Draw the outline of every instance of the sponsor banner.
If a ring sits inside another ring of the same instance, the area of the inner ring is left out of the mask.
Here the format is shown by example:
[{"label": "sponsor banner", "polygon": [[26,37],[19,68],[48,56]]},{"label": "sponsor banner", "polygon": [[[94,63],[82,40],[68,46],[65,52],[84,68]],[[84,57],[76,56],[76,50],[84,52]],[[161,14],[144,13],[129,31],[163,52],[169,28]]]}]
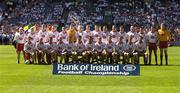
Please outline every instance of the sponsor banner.
[{"label": "sponsor banner", "polygon": [[111,75],[128,76],[136,76],[140,75],[140,65],[138,64],[133,65],[135,64],[53,64],[53,74],[62,75]]}]

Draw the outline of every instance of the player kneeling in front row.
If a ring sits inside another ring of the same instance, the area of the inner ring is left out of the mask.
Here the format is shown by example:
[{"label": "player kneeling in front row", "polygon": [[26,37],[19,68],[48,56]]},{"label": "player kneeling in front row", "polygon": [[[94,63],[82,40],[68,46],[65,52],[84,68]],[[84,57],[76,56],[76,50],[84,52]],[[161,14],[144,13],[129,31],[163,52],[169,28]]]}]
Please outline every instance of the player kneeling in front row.
[{"label": "player kneeling in front row", "polygon": [[[130,36],[128,42],[127,46],[127,50],[124,54],[124,61],[126,65],[127,63],[130,64],[131,63],[132,65],[134,62],[135,49],[135,45],[132,41],[132,36]],[[130,58],[131,58],[131,62],[130,63]]]},{"label": "player kneeling in front row", "polygon": [[140,37],[139,41],[136,43],[136,47],[135,52],[136,52],[134,56],[135,56],[135,64],[139,63],[139,57],[142,56],[143,56],[144,60],[144,64],[147,64],[148,58],[148,54],[146,52],[146,44],[144,40],[143,42],[143,37]]},{"label": "player kneeling in front row", "polygon": [[[115,48],[115,52],[113,52],[113,57],[116,64],[118,64],[121,60],[123,65],[124,64],[125,64],[124,54],[126,50],[127,52],[127,47],[128,45],[124,42],[123,41],[123,37],[120,37],[120,39],[118,43],[117,41]],[[122,61],[121,59],[122,56]]]},{"label": "player kneeling in front row", "polygon": [[[92,63],[94,59],[94,48],[95,46],[93,42],[93,39],[90,35],[89,40],[85,45],[85,49],[86,48],[84,53],[83,53],[85,60],[86,63]],[[91,59],[92,57],[92,61]]]},{"label": "player kneeling in front row", "polygon": [[57,57],[60,56],[60,62],[61,64],[64,58],[63,55],[62,55],[65,50],[66,44],[64,43],[62,38],[59,38],[59,40],[57,44],[57,49],[56,54],[57,52]]},{"label": "player kneeling in front row", "polygon": [[34,46],[31,41],[32,38],[30,37],[28,37],[28,41],[26,42],[24,46],[25,56],[25,64],[34,64]]},{"label": "player kneeling in front row", "polygon": [[112,41],[112,37],[110,35],[108,43],[106,45],[105,52],[104,53],[106,61],[106,63],[108,63],[113,64],[114,62],[112,54],[114,50],[115,46],[115,45]]},{"label": "player kneeling in front row", "polygon": [[100,63],[104,62],[103,58],[104,60],[104,56],[103,52],[105,48],[105,44],[103,43],[101,38],[99,37],[97,42],[95,44],[95,50],[94,48],[95,52],[95,56],[94,56],[96,60],[97,63],[99,63],[102,62]]},{"label": "player kneeling in front row", "polygon": [[[70,63],[69,59],[71,58],[73,54],[72,54],[74,50],[74,46],[75,47],[73,42],[69,39],[68,44],[67,42],[66,47],[63,53],[62,54],[63,58],[64,56],[65,62],[66,63]],[[72,63],[74,60],[75,59],[72,59]]]},{"label": "player kneeling in front row", "polygon": [[[81,38],[82,38],[80,35],[75,45],[75,51],[73,53],[73,58],[75,62],[79,63],[83,63],[84,57],[82,54],[85,50],[85,45],[83,43]],[[79,58],[80,57],[82,58]]]},{"label": "player kneeling in front row", "polygon": [[43,38],[40,38],[39,42],[36,44],[36,48],[37,54],[38,64],[45,64],[44,57],[46,48],[44,43],[43,42]]},{"label": "player kneeling in front row", "polygon": [[54,63],[57,62],[56,57],[56,51],[57,45],[56,44],[52,42],[52,38],[51,37],[49,41],[46,45],[46,60],[48,64]]}]

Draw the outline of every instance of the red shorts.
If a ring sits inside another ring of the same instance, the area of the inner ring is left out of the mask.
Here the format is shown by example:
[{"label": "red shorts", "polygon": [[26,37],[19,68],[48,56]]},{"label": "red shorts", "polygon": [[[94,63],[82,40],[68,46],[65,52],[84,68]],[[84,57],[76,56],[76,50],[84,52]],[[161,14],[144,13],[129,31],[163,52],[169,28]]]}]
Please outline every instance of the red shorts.
[{"label": "red shorts", "polygon": [[17,51],[24,51],[24,44],[17,44]]},{"label": "red shorts", "polygon": [[159,48],[168,48],[168,41],[160,41],[159,44]]},{"label": "red shorts", "polygon": [[156,43],[149,43],[148,47],[150,51],[151,50],[157,50],[157,46]]},{"label": "red shorts", "polygon": [[26,60],[30,60],[31,56],[31,54],[29,53],[25,53],[25,58]]}]

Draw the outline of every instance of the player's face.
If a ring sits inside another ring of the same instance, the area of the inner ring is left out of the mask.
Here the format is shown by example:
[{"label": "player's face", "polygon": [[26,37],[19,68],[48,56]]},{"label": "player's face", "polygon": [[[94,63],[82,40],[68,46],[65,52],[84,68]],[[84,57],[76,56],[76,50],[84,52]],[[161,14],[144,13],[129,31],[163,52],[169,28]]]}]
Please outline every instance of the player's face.
[{"label": "player's face", "polygon": [[165,25],[162,23],[161,25],[161,29],[165,29]]},{"label": "player's face", "polygon": [[83,28],[82,30],[82,26],[78,26],[78,31],[81,32],[82,32]]},{"label": "player's face", "polygon": [[88,24],[86,27],[86,31],[89,32],[90,32],[90,26]]},{"label": "player's face", "polygon": [[99,31],[99,29],[97,25],[95,25],[95,31]]},{"label": "player's face", "polygon": [[132,25],[130,28],[130,31],[134,32],[134,27]]},{"label": "player's face", "polygon": [[120,28],[120,32],[124,32],[124,28],[121,26]]},{"label": "player's face", "polygon": [[105,32],[107,32],[107,27],[105,25],[103,28],[104,33]]},{"label": "player's face", "polygon": [[116,28],[115,30],[115,25],[112,26],[112,31],[114,31],[115,33]]}]

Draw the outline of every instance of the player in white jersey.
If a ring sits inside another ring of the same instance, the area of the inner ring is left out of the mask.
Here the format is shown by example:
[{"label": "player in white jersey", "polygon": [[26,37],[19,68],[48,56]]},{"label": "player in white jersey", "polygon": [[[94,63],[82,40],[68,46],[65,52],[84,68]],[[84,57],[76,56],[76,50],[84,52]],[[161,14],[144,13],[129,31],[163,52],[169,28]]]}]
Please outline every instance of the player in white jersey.
[{"label": "player in white jersey", "polygon": [[51,38],[52,38],[52,42],[55,44],[56,44],[58,40],[58,36],[59,32],[56,30],[55,26],[52,26],[52,30],[48,32],[48,39]]},{"label": "player in white jersey", "polygon": [[105,51],[104,53],[106,58],[104,59],[106,59],[106,63],[110,63],[113,64],[114,63],[112,54],[114,51],[115,47],[115,43],[113,43],[111,35],[108,40],[108,43],[106,44]]},{"label": "player in white jersey", "polygon": [[128,40],[128,37],[126,32],[124,30],[124,26],[120,26],[120,30],[119,35],[120,38],[123,37],[123,41],[125,44]]},{"label": "player in white jersey", "polygon": [[147,35],[148,37],[148,42],[149,56],[149,63],[151,66],[151,56],[153,50],[154,52],[154,53],[156,65],[158,65],[157,58],[157,49],[158,35],[156,31],[155,33],[155,28],[151,27],[151,31],[150,32],[149,31]]},{"label": "player in white jersey", "polygon": [[[93,42],[93,38],[94,37],[90,36],[88,41],[85,45],[85,52],[83,53],[85,60],[86,63],[92,63],[94,59],[94,50],[95,44]],[[92,57],[92,61],[91,59]]]},{"label": "player in white jersey", "polygon": [[90,30],[90,26],[88,25],[86,25],[86,29],[83,33],[82,38],[83,43],[86,44],[88,41],[91,36],[92,38],[92,32]]},{"label": "player in white jersey", "polygon": [[103,52],[106,46],[102,41],[101,37],[99,37],[97,42],[95,44],[95,49],[94,47],[95,54],[95,58],[97,62],[97,63],[105,61],[103,60],[104,58]]},{"label": "player in white jersey", "polygon": [[46,60],[48,64],[54,63],[57,62],[56,54],[57,48],[57,44],[55,44],[54,45],[53,40],[54,39],[50,38],[48,43],[45,44],[46,48],[45,52],[46,50]]},{"label": "player in white jersey", "polygon": [[110,33],[108,31],[107,26],[103,26],[102,38],[102,42],[105,44],[109,43],[108,42],[108,40]]},{"label": "player in white jersey", "polygon": [[59,40],[57,44],[57,52],[56,50],[57,56],[60,56],[60,62],[61,64],[63,60],[63,56],[62,55],[65,50],[66,46],[66,43],[62,41],[64,40],[61,38],[59,38]]},{"label": "player in white jersey", "polygon": [[[63,56],[65,59],[65,63],[69,63],[69,59],[72,55],[73,51],[74,53],[75,46],[73,42],[69,39],[67,44],[66,45],[65,52],[64,50]],[[72,63],[74,60],[75,59],[72,59]]]},{"label": "player in white jersey", "polygon": [[43,40],[44,39],[40,38],[39,42],[36,43],[36,48],[37,54],[38,64],[45,64],[44,58],[46,47],[44,43],[43,44]]},{"label": "player in white jersey", "polygon": [[[73,53],[73,58],[76,62],[81,63],[83,62],[84,56],[82,55],[85,50],[85,46],[82,41],[82,37],[80,36],[79,35],[77,42],[75,44],[75,51]],[[82,58],[79,58],[80,55]]]},{"label": "player in white jersey", "polygon": [[20,54],[22,50],[23,52],[24,62],[25,60],[25,56],[24,47],[25,39],[25,35],[22,28],[19,28],[19,32],[15,35],[14,40],[15,43],[16,41],[16,49],[17,55],[18,65],[20,62]]},{"label": "player in white jersey", "polygon": [[147,35],[144,30],[140,27],[139,29],[138,36],[138,40],[142,37],[143,38],[143,42],[147,43]]},{"label": "player in white jersey", "polygon": [[125,64],[124,62],[125,62],[124,59],[124,54],[127,50],[128,45],[127,44],[127,43],[122,40],[124,40],[123,37],[120,37],[119,40],[120,41],[116,43],[115,48],[115,52],[113,53],[113,57],[115,61],[115,63],[119,64],[117,63],[120,62],[120,58],[122,55],[123,59],[122,61],[124,61],[122,63]]},{"label": "player in white jersey", "polygon": [[134,27],[135,26],[131,26],[130,29],[130,30],[127,34],[129,40],[130,36],[132,38],[132,42],[135,43],[138,41],[138,34],[135,32]]},{"label": "player in white jersey", "polygon": [[47,25],[42,25],[42,29],[39,31],[38,35],[39,39],[42,38],[44,43],[47,43],[48,42],[48,38]]},{"label": "player in white jersey", "polygon": [[77,31],[76,35],[77,34],[76,36],[77,38],[81,36],[82,38],[83,33],[83,29],[82,25],[78,25]]},{"label": "player in white jersey", "polygon": [[[39,40],[38,39],[37,31],[36,30],[35,26],[31,27],[28,31],[29,32],[27,36],[30,37],[31,37],[31,41],[35,46],[37,42],[38,43]],[[36,58],[37,54],[36,56],[37,52],[36,54],[36,49],[34,49],[34,62],[36,62]]]},{"label": "player in white jersey", "polygon": [[93,34],[93,38],[94,40],[92,41],[96,43],[97,42],[99,37],[101,38],[102,37],[102,33],[99,29],[98,25],[95,25],[95,30],[91,33]]},{"label": "player in white jersey", "polygon": [[68,43],[68,35],[64,27],[62,27],[62,31],[59,33],[58,38],[58,39],[61,38],[64,43]]},{"label": "player in white jersey", "polygon": [[112,36],[112,41],[113,43],[117,43],[119,39],[119,34],[116,29],[114,24],[112,27],[112,31],[110,33],[111,38]]},{"label": "player in white jersey", "polygon": [[134,61],[135,49],[135,45],[132,41],[133,37],[131,35],[128,40],[128,44],[127,48],[129,48],[127,50],[124,54],[125,59],[125,63],[130,63],[130,60],[129,60],[131,57],[131,63],[135,62]]},{"label": "player in white jersey", "polygon": [[141,36],[137,43],[134,45],[136,46],[135,50],[136,54],[134,56],[135,60],[135,64],[138,63],[139,63],[139,57],[142,56],[143,56],[144,60],[144,64],[147,64],[147,61],[148,57],[147,59],[148,55],[146,52],[146,44],[144,40],[143,42],[143,36]]},{"label": "player in white jersey", "polygon": [[28,37],[28,39],[24,46],[25,56],[25,63],[28,62],[30,62],[30,64],[34,64],[34,48],[35,50],[34,45],[31,41],[32,38],[30,37]]}]

